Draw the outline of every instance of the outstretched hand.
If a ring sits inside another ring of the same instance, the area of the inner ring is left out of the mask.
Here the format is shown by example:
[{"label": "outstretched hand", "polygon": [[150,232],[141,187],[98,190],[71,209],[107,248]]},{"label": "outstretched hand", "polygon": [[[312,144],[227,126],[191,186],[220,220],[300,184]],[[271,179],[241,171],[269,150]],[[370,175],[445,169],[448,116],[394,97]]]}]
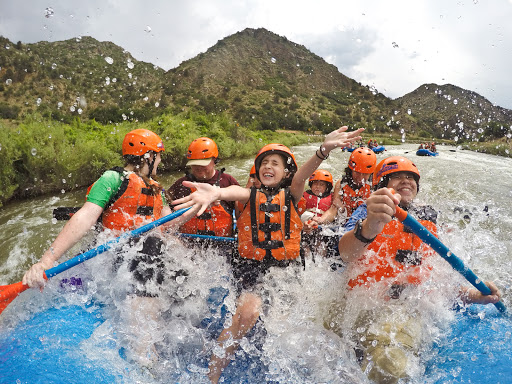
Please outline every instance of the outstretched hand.
[{"label": "outstretched hand", "polygon": [[332,150],[336,148],[344,148],[361,139],[360,133],[364,132],[364,128],[360,128],[354,131],[346,132],[348,129],[347,125],[340,128],[331,132],[326,136],[322,145],[322,152],[328,153]]},{"label": "outstretched hand", "polygon": [[214,201],[219,200],[218,196],[220,188],[214,186],[207,183],[199,183],[187,181],[183,181],[183,185],[187,187],[195,190],[195,192],[189,195],[179,199],[173,201],[172,203],[175,204],[174,210],[178,210],[183,208],[194,207],[192,208],[195,212],[197,209],[197,216],[200,216]]}]

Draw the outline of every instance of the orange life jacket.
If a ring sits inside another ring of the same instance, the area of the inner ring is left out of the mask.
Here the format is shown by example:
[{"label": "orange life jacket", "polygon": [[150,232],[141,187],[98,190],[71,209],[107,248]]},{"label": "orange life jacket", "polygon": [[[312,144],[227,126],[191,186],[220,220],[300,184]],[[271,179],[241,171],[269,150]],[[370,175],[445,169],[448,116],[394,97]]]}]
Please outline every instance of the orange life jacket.
[{"label": "orange life jacket", "polygon": [[272,257],[279,261],[297,259],[300,255],[301,230],[303,226],[296,208],[292,202],[292,198],[289,188],[282,189],[275,195],[268,195],[252,187],[250,198],[238,220],[238,243],[238,249],[241,257],[261,261],[266,257]]},{"label": "orange life jacket", "polygon": [[350,217],[355,210],[363,203],[367,200],[371,193],[371,189],[370,185],[366,183],[358,189],[354,190],[348,183],[343,183],[339,193],[343,204],[347,211],[347,217]]},{"label": "orange life jacket", "polygon": [[[233,217],[229,210],[223,206],[223,202],[221,202],[217,205],[214,205],[205,210],[200,216],[195,216],[181,226],[179,231],[182,233],[224,237],[229,237],[233,235]],[[216,185],[218,185],[222,171],[219,174]],[[196,188],[191,188],[191,193],[195,192]]]},{"label": "orange life jacket", "polygon": [[233,230],[233,218],[221,204],[209,207],[202,215],[193,217],[179,228],[181,233],[205,235],[212,236],[228,237],[232,236]]},{"label": "orange life jacket", "polygon": [[[359,261],[357,268],[363,271],[356,277],[351,279],[348,284],[352,288],[356,286],[363,285],[367,286],[386,279],[391,279],[390,283],[394,285],[419,284],[426,278],[431,268],[422,266],[423,261],[436,253],[428,245],[424,243],[414,234],[407,230],[402,223],[395,219],[385,225],[383,230],[376,238],[373,242],[368,245],[368,250]],[[424,220],[419,220],[429,231],[436,235],[437,231],[437,227],[432,221]]]},{"label": "orange life jacket", "polygon": [[301,198],[297,204],[297,212],[300,217],[304,212],[306,212],[306,208],[307,204],[306,199],[303,197],[301,197]]},{"label": "orange life jacket", "polygon": [[306,211],[312,212],[319,216],[326,212],[331,206],[332,202],[332,194],[323,197],[319,197],[315,195],[309,190],[304,192],[303,197],[306,202]]},{"label": "orange life jacket", "polygon": [[[152,195],[152,190],[141,177],[134,173],[129,173],[124,175],[125,179],[121,186],[112,203],[106,207],[102,215],[102,223],[104,227],[114,230],[123,231],[133,230],[147,222],[156,220],[162,216],[163,203],[162,194]],[[152,185],[159,185],[154,180],[149,180]]]}]

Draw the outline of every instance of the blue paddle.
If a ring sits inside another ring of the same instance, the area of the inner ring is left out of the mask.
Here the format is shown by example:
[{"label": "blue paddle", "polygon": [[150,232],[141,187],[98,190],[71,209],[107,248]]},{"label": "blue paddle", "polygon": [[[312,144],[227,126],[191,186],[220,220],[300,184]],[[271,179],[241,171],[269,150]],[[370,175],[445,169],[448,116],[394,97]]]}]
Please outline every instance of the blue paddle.
[{"label": "blue paddle", "polygon": [[181,237],[190,238],[195,238],[212,240],[222,242],[234,242],[236,238],[232,237],[211,236],[209,235],[190,234],[184,233],[177,234]]},{"label": "blue paddle", "polygon": [[[464,265],[463,261],[453,253],[436,237],[425,227],[414,218],[401,208],[397,206],[396,209],[395,217],[408,227],[424,242],[430,246],[454,268],[458,272],[469,282],[483,294],[486,295],[490,295],[491,291],[488,286],[483,283],[481,279],[476,276],[471,269]],[[494,304],[499,311],[503,313],[506,313],[506,308],[501,301]]]},{"label": "blue paddle", "polygon": [[[46,278],[50,278],[88,260],[108,250],[114,245],[124,239],[138,236],[156,227],[166,223],[180,216],[191,208],[184,208],[131,231],[123,233],[122,235],[99,246],[76,256],[71,259],[45,271]],[[18,296],[22,292],[30,287],[20,282],[13,284],[4,286],[0,286],[0,313],[6,308],[8,304]]]}]

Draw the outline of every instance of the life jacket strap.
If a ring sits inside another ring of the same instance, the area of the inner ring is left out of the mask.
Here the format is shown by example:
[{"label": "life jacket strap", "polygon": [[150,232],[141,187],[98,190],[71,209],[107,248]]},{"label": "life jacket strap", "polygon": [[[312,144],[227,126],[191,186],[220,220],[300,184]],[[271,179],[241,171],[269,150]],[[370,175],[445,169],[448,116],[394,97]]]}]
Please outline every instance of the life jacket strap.
[{"label": "life jacket strap", "polygon": [[259,225],[259,229],[263,232],[267,233],[268,232],[275,232],[280,230],[281,228],[281,224],[279,223],[270,222],[266,223],[260,223]]},{"label": "life jacket strap", "polygon": [[146,216],[152,216],[154,211],[153,206],[139,206],[136,211],[137,215]]},{"label": "life jacket strap", "polygon": [[211,220],[212,218],[212,214],[209,212],[205,212],[196,218],[199,218],[197,219],[204,220]]},{"label": "life jacket strap", "polygon": [[280,205],[278,204],[274,204],[266,202],[267,203],[260,204],[259,209],[263,212],[279,212],[280,210]]},{"label": "life jacket strap", "polygon": [[422,257],[420,253],[416,251],[408,250],[397,250],[397,252],[395,256],[395,260],[400,263],[409,266],[416,266],[421,265],[422,261]]},{"label": "life jacket strap", "polygon": [[200,235],[212,236],[216,236],[215,232],[214,231],[206,230],[197,230],[197,234]]}]

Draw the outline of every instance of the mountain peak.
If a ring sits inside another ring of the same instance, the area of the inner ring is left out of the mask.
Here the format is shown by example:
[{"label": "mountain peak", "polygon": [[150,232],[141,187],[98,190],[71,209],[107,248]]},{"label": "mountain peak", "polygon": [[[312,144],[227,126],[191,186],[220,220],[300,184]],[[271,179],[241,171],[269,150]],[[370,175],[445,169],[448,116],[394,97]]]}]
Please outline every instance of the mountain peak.
[{"label": "mountain peak", "polygon": [[111,42],[101,42],[92,37],[87,36],[55,42],[41,42],[34,44],[13,43],[1,36],[0,63],[0,118],[21,119],[26,115],[36,112],[45,117],[70,122],[76,117],[105,123],[122,121],[128,119],[141,121],[165,113],[176,113],[189,110],[226,114],[238,123],[251,129],[289,129],[327,132],[342,125],[367,128],[367,134],[398,131],[449,138],[462,135],[477,140],[489,127],[496,131],[496,125],[510,127],[512,120],[511,111],[495,106],[474,92],[451,85],[424,84],[414,91],[395,100],[374,91],[339,72],[337,68],[306,48],[263,28],[247,28],[220,40],[206,51],[166,72],[152,64],[138,61],[127,51]]}]

